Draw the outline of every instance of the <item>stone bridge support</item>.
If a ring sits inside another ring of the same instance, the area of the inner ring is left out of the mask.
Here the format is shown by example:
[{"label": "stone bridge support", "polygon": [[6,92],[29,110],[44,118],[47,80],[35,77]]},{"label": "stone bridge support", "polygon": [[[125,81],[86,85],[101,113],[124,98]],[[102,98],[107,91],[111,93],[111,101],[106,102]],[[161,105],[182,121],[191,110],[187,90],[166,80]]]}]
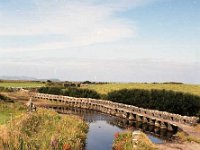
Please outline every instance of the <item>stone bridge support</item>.
[{"label": "stone bridge support", "polygon": [[171,131],[178,128],[176,127],[180,125],[180,124],[189,125],[194,125],[198,122],[198,118],[196,117],[188,117],[161,111],[144,109],[129,105],[113,102],[106,100],[97,100],[89,98],[77,98],[65,96],[52,95],[48,94],[35,93],[32,97],[38,99],[44,99],[61,103],[64,105],[72,107],[84,108],[85,109],[101,111],[101,112],[105,113],[124,118],[131,121],[136,121],[145,123],[164,129],[166,129]]}]

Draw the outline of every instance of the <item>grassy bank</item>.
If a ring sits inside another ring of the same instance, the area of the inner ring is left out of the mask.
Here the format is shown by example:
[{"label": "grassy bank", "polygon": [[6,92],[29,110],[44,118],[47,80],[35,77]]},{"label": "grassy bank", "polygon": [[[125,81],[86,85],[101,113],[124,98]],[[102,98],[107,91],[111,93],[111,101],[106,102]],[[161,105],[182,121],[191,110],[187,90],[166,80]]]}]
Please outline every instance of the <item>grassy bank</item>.
[{"label": "grassy bank", "polygon": [[163,84],[159,83],[157,84],[153,84],[147,83],[149,84],[139,83],[126,83],[128,84],[122,83],[114,83],[110,84],[93,84],[84,86],[81,88],[85,88],[89,89],[94,90],[101,94],[107,94],[109,92],[116,90],[125,89],[123,88],[130,89],[148,89],[146,90],[155,89],[162,89],[176,91],[181,92],[188,93],[200,96],[200,85],[181,84]]},{"label": "grassy bank", "polygon": [[16,117],[25,112],[26,110],[24,106],[18,103],[10,103],[0,102],[0,125],[2,124],[6,124],[11,118],[12,117]]},{"label": "grassy bank", "polygon": [[[114,142],[113,147],[114,150],[157,150],[156,146],[152,143],[144,133],[140,132],[139,132],[140,134],[135,137],[133,136],[131,131],[124,131],[126,132],[117,133],[115,134],[115,138]],[[132,139],[136,138],[135,139],[135,140]]]},{"label": "grassy bank", "polygon": [[195,142],[199,144],[200,144],[200,137],[198,138],[194,136],[186,134],[186,133],[182,131],[183,132],[178,132],[176,135],[181,142]]},{"label": "grassy bank", "polygon": [[[42,109],[38,109],[38,111],[33,113],[22,113],[16,116],[13,120],[9,120],[9,123],[0,126],[0,149],[18,149],[22,150],[29,149],[63,149],[67,150],[74,149],[82,149],[84,145],[84,142],[86,138],[87,128],[88,128],[87,124],[77,117],[73,116],[62,116],[55,112],[50,110]],[[8,108],[7,104],[1,104]]]}]

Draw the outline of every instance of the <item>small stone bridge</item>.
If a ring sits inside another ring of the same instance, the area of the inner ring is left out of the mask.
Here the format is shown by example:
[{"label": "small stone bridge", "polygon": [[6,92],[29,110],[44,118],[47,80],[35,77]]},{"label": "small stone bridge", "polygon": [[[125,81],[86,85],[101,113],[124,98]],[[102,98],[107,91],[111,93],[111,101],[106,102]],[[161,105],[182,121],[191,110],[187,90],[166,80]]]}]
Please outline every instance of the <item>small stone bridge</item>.
[{"label": "small stone bridge", "polygon": [[147,123],[154,126],[172,131],[175,130],[182,125],[194,125],[198,122],[198,118],[197,117],[193,117],[183,116],[176,114],[154,110],[144,109],[133,106],[120,103],[118,103],[106,100],[99,100],[88,98],[77,98],[65,96],[46,94],[36,93],[32,95],[33,98],[38,99],[45,99],[62,103],[67,106],[81,108],[86,109],[95,110],[115,116],[121,117],[130,120],[137,121],[145,123]]}]

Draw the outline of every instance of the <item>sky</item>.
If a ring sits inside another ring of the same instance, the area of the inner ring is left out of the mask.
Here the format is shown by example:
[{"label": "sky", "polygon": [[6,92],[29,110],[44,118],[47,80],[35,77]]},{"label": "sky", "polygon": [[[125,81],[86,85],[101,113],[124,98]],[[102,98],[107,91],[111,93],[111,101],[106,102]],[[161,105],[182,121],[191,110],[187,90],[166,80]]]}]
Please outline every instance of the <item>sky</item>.
[{"label": "sky", "polygon": [[39,78],[56,78],[61,80],[76,81],[83,81],[87,80],[94,81],[123,82],[170,82],[168,81],[200,84],[200,0],[27,0],[0,0],[0,76],[25,76]]}]

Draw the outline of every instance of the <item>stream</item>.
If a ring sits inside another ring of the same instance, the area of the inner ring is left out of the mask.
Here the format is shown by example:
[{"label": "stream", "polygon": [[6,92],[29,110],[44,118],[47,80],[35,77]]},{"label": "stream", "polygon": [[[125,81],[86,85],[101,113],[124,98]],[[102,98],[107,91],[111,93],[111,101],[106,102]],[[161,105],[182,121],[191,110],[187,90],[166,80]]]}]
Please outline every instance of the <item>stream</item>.
[{"label": "stream", "polygon": [[175,134],[175,130],[174,132],[172,132],[154,127],[147,124],[144,124],[140,122],[130,121],[107,114],[102,113],[97,111],[78,108],[73,108],[65,107],[63,108],[59,108],[55,110],[59,112],[59,113],[76,115],[82,117],[89,125],[89,130],[87,136],[86,145],[85,150],[112,150],[112,146],[114,138],[114,134],[118,132],[120,132],[126,129],[129,129],[133,131],[138,130],[140,130],[144,132],[149,138],[153,143],[158,144],[164,143],[166,140],[170,140],[170,138]]}]

